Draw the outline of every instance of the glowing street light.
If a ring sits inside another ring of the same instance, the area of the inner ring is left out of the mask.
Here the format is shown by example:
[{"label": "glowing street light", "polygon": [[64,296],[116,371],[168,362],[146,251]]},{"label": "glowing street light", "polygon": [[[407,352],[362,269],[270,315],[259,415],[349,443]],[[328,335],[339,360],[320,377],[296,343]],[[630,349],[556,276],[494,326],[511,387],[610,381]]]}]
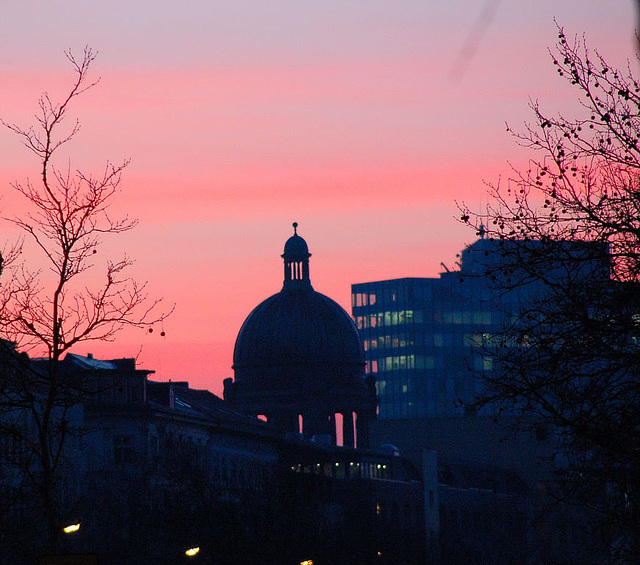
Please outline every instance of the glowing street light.
[{"label": "glowing street light", "polygon": [[200,547],[194,547],[190,548],[185,551],[185,555],[188,557],[195,557],[200,551]]},{"label": "glowing street light", "polygon": [[63,532],[66,534],[70,534],[76,532],[80,529],[80,523],[78,522],[79,523],[71,524],[63,528]]},{"label": "glowing street light", "polygon": [[305,560],[300,562],[300,565],[314,565],[314,564],[313,560]]}]

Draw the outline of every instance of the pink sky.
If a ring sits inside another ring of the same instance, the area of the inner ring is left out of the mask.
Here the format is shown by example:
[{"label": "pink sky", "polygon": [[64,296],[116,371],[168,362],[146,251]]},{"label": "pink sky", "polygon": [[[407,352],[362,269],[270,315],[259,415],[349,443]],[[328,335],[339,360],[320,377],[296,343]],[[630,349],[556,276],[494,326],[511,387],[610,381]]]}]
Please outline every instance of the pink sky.
[{"label": "pink sky", "polygon": [[[3,32],[0,36],[0,117],[28,125],[42,90],[63,94],[72,77],[62,49],[80,52],[87,43],[100,52],[92,71],[102,82],[79,100],[72,112],[84,123],[79,137],[68,147],[75,166],[98,171],[107,158],[116,162],[131,157],[114,211],[139,218],[138,228],[107,243],[102,253],[117,258],[125,251],[137,261],[133,272],[176,310],[163,326],[166,334],[125,331],[111,344],[85,344],[74,352],[105,357],[137,356],[142,367],[157,370],[156,378],[180,380],[220,393],[222,379],[231,375],[233,345],[240,325],[255,305],[282,287],[281,252],[295,220],[312,253],[311,274],[313,286],[348,308],[351,283],[408,276],[435,276],[474,235],[455,221],[457,199],[479,208],[486,202],[484,181],[508,175],[509,163],[524,163],[527,155],[505,132],[505,120],[515,126],[529,119],[528,100],[539,99],[545,108],[569,111],[576,106],[571,91],[555,74],[546,49],[555,42],[554,16],[570,34],[586,32],[589,44],[619,66],[634,55],[634,6],[632,0],[552,0],[362,1],[328,0],[314,4],[297,0],[192,2],[156,1],[152,12],[135,2],[120,0],[103,3],[75,0],[23,1],[3,7]],[[21,210],[7,183],[37,175],[37,164],[9,131],[0,131],[0,182],[4,214]],[[494,6],[496,14],[470,57],[460,57],[484,8]],[[7,225],[0,227],[1,240],[15,235]]]}]

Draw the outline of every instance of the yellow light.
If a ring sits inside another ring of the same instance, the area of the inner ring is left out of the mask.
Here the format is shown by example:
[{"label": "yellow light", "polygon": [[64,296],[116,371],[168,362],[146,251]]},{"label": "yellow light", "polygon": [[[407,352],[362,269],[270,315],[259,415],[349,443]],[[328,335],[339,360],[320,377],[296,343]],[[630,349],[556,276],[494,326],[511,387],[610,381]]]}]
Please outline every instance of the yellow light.
[{"label": "yellow light", "polygon": [[67,534],[73,533],[79,530],[80,528],[80,523],[76,523],[67,526],[63,528],[63,532]]},{"label": "yellow light", "polygon": [[313,560],[305,560],[300,562],[300,565],[312,565],[314,564]]},{"label": "yellow light", "polygon": [[199,553],[200,549],[199,547],[192,547],[194,548],[190,548],[185,551],[185,555],[189,557],[193,557],[197,555]]}]

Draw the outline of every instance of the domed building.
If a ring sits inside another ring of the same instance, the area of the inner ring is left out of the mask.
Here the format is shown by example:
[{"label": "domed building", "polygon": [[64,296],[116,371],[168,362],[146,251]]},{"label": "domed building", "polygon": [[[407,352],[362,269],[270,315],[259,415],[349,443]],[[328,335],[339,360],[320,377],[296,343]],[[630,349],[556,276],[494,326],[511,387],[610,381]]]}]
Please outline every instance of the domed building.
[{"label": "domed building", "polygon": [[333,443],[341,436],[345,446],[368,447],[368,423],[375,414],[375,390],[372,379],[365,379],[364,354],[360,337],[351,318],[343,308],[330,298],[314,290],[310,282],[309,263],[310,254],[306,241],[297,234],[297,224],[293,223],[294,234],[286,241],[282,257],[284,261],[284,283],[281,291],[265,300],[252,311],[242,325],[235,344],[233,364],[235,379],[225,379],[224,397],[237,411],[261,417],[284,431],[300,433],[310,439],[315,436],[330,437]]}]

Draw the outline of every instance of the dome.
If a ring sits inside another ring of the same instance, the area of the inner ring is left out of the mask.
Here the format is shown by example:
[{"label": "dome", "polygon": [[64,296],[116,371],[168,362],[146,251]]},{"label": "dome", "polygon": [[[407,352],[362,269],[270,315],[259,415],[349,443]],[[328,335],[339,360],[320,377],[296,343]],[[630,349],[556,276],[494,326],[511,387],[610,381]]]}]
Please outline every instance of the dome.
[{"label": "dome", "polygon": [[[335,445],[338,435],[338,427],[342,424],[343,445],[367,447],[368,443],[368,422],[375,417],[375,387],[373,379],[365,376],[364,352],[358,332],[349,314],[333,300],[313,289],[309,275],[309,253],[306,241],[297,234],[297,224],[293,223],[294,235],[287,240],[282,257],[284,261],[284,283],[281,291],[260,303],[249,315],[241,327],[236,341],[233,361],[234,379],[225,379],[224,398],[234,409],[249,415],[260,416],[284,432],[301,433],[307,440],[317,436],[330,437]],[[340,425],[337,415],[343,416]]]},{"label": "dome", "polygon": [[330,298],[312,289],[285,289],[265,300],[253,310],[244,323],[237,337],[234,353],[234,369],[237,381],[260,376],[264,378],[283,376],[287,374],[294,378],[299,373],[298,378],[311,367],[324,368],[320,373],[340,373],[345,379],[350,375],[361,375],[364,364],[364,357],[360,337],[352,320],[345,310]]}]

